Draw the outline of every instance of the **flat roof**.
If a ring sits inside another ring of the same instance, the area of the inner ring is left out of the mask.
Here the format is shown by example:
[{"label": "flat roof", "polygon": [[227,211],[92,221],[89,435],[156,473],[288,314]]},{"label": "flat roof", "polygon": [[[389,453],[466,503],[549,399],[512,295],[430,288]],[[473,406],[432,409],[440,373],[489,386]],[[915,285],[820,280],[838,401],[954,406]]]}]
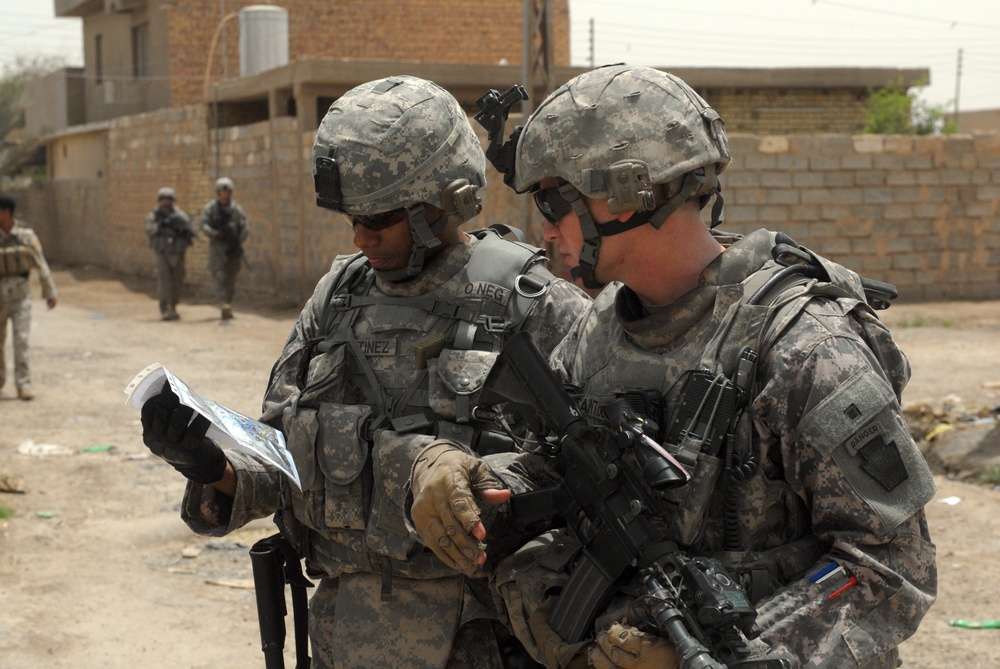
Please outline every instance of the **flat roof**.
[{"label": "flat roof", "polygon": [[[449,64],[417,61],[344,59],[324,58],[298,60],[277,68],[245,77],[211,84],[209,96],[215,102],[235,102],[266,97],[270,91],[290,88],[296,95],[302,92],[338,96],[360,83],[397,74],[406,74],[432,80],[447,89],[464,104],[471,104],[489,88],[503,89],[522,82],[521,65],[485,65]],[[657,68],[677,75],[695,89],[726,88],[758,89],[793,88],[843,88],[863,90],[891,85],[901,81],[908,87],[930,82],[929,68],[709,68],[661,66]],[[556,86],[592,68],[557,67],[552,73]]]}]

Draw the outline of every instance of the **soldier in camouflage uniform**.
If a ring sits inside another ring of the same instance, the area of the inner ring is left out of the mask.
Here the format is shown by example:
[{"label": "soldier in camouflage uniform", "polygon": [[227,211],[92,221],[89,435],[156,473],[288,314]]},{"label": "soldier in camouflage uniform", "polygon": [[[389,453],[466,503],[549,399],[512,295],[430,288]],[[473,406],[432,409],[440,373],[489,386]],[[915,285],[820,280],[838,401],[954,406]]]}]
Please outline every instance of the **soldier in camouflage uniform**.
[{"label": "soldier in camouflage uniform", "polygon": [[29,279],[31,269],[37,269],[42,288],[42,295],[49,309],[55,308],[58,302],[56,288],[40,242],[34,232],[13,216],[16,205],[11,197],[0,194],[0,389],[4,386],[6,378],[5,346],[7,322],[11,321],[14,363],[14,379],[18,397],[23,400],[30,400],[34,398],[29,365],[29,339],[32,301]]},{"label": "soldier in camouflage uniform", "polygon": [[[761,635],[749,644],[755,656],[787,659],[792,667],[897,667],[897,646],[912,634],[936,596],[935,552],[922,509],[934,494],[934,482],[902,419],[899,400],[911,369],[868,304],[860,277],[777,234],[762,229],[743,237],[714,230],[722,215],[718,176],[731,160],[721,117],[679,78],[651,69],[618,65],[582,74],[554,92],[531,116],[517,139],[513,185],[520,192],[530,191],[547,221],[544,233],[588,286],[607,286],[549,359],[562,378],[580,387],[579,406],[593,421],[606,421],[600,408],[629,391],[656,391],[639,397],[662,397],[662,411],[649,404],[647,416],[662,426],[658,437],[691,474],[689,483],[657,494],[652,516],[664,540],[676,542],[688,555],[718,558],[739,580],[757,609]],[[501,563],[495,580],[517,636],[549,667],[685,667],[669,641],[610,609],[581,642],[569,644],[547,624],[554,600],[573,566],[573,537],[562,531],[541,536]],[[474,573],[482,558],[484,533],[470,490],[489,488],[496,474],[516,493],[558,475],[544,459],[522,454],[514,469],[486,471],[481,462],[435,444],[433,465],[418,458],[412,477],[412,520],[428,545],[457,568]],[[704,402],[713,384],[736,408],[728,421]],[[715,195],[711,227],[702,224],[701,210]]]},{"label": "soldier in camouflage uniform", "polygon": [[192,229],[188,215],[176,205],[176,195],[174,189],[169,187],[161,187],[157,193],[157,206],[147,216],[145,222],[145,230],[155,254],[159,307],[162,321],[170,321],[180,319],[176,309],[182,288],[185,275],[185,252],[192,243],[197,233]]},{"label": "soldier in camouflage uniform", "polygon": [[485,156],[463,110],[452,96],[432,82],[399,75],[361,85],[334,102],[318,130],[314,146],[314,172],[318,204],[349,217],[358,254],[338,256],[306,305],[273,370],[263,405],[263,420],[283,431],[302,480],[302,491],[294,489],[279,472],[244,453],[220,449],[191,429],[166,432],[172,415],[185,427],[188,413],[167,392],[143,407],[144,443],[192,479],[183,499],[183,518],[196,532],[221,536],[253,519],[277,512],[276,522],[296,546],[319,585],[310,603],[310,632],[315,668],[501,668],[501,642],[495,631],[503,632],[484,579],[469,579],[444,564],[420,544],[402,516],[404,489],[415,455],[438,435],[452,435],[466,452],[509,460],[512,447],[495,422],[473,414],[480,387],[505,340],[516,331],[529,330],[545,352],[552,349],[591,300],[573,284],[555,278],[544,266],[544,253],[489,229],[468,234],[457,227],[480,212],[478,190],[485,186]]},{"label": "soldier in camouflage uniform", "polygon": [[208,266],[213,282],[213,289],[217,297],[221,302],[221,320],[233,319],[232,303],[236,287],[236,278],[243,265],[245,253],[243,246],[249,231],[248,219],[241,205],[233,199],[234,183],[227,177],[220,177],[215,183],[216,198],[205,205],[200,215],[199,226],[210,242],[209,247]]}]

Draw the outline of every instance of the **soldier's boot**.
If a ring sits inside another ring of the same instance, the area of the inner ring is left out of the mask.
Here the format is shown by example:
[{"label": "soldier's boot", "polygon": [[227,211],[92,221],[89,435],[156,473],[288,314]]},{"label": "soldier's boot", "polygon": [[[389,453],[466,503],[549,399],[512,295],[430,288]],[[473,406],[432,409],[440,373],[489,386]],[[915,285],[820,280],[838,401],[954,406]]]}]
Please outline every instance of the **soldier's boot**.
[{"label": "soldier's boot", "polygon": [[29,401],[34,399],[34,394],[30,387],[23,387],[18,389],[18,398],[24,401]]},{"label": "soldier's boot", "polygon": [[224,303],[221,308],[221,320],[229,320],[234,317],[233,312],[232,306],[228,303]]}]

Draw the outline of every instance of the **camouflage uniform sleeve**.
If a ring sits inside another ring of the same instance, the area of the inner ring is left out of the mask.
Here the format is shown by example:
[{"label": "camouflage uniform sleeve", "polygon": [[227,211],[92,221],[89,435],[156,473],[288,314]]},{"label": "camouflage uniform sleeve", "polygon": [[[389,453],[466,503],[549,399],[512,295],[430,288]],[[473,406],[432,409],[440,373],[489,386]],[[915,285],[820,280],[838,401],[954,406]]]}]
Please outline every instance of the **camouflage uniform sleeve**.
[{"label": "camouflage uniform sleeve", "polygon": [[523,329],[531,333],[533,340],[543,355],[547,357],[555,346],[568,333],[579,316],[585,311],[591,300],[580,288],[570,282],[560,279],[555,279],[544,296],[537,301],[524,325]]},{"label": "camouflage uniform sleeve", "polygon": [[244,210],[239,204],[235,204],[234,208],[236,213],[237,238],[240,243],[244,242],[247,239],[249,231],[249,224],[248,219]]},{"label": "camouflage uniform sleeve", "polygon": [[41,243],[37,236],[31,231],[28,237],[28,242],[31,249],[35,266],[38,270],[42,293],[43,298],[47,300],[57,297],[57,290],[51,272],[44,255]]},{"label": "camouflage uniform sleeve", "polygon": [[214,238],[218,236],[218,231],[211,225],[214,215],[214,201],[211,201],[205,205],[200,214],[198,220],[198,226],[203,233],[210,238]]},{"label": "camouflage uniform sleeve", "polygon": [[144,229],[147,236],[150,240],[156,235],[159,226],[156,220],[156,211],[152,210],[147,215],[144,225]]},{"label": "camouflage uniform sleeve", "polygon": [[182,502],[181,517],[191,530],[202,535],[222,536],[256,519],[270,516],[277,510],[284,474],[273,467],[245,453],[227,449],[226,456],[236,473],[237,486],[235,497],[231,499],[210,486],[188,482]]},{"label": "camouflage uniform sleeve", "polygon": [[[182,518],[196,533],[221,536],[255,519],[273,514],[277,509],[282,487],[285,483],[284,475],[273,467],[245,453],[227,450],[226,456],[236,473],[237,485],[236,496],[231,499],[219,493],[213,487],[188,483],[182,503]],[[299,370],[307,361],[309,341],[317,332],[317,297],[324,282],[322,280],[303,309],[272,370],[263,402],[261,421],[283,431],[282,417],[284,409],[297,398],[299,391]],[[330,273],[335,273],[339,265],[336,261]]]},{"label": "camouflage uniform sleeve", "polygon": [[[856,335],[842,315],[823,305],[811,307],[765,358],[768,382],[754,401],[756,431],[762,435],[763,458],[776,459],[770,448],[778,449],[784,478],[809,511],[813,531],[830,549],[807,575],[757,603],[763,642],[773,649],[791,653],[805,667],[885,667],[899,643],[913,634],[936,595],[935,547],[930,540],[923,507],[934,496],[934,481],[902,418],[897,396],[870,349]],[[820,581],[815,574],[824,567],[834,568],[833,577]]]}]

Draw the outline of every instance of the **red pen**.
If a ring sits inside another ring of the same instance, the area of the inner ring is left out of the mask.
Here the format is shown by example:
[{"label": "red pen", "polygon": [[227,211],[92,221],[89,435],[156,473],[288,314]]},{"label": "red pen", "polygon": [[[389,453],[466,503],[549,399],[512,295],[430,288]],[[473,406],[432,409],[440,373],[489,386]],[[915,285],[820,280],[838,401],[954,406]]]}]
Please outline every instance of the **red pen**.
[{"label": "red pen", "polygon": [[857,584],[858,582],[857,577],[851,576],[848,581],[845,585],[828,596],[828,599],[831,600],[843,593],[847,589]]}]

